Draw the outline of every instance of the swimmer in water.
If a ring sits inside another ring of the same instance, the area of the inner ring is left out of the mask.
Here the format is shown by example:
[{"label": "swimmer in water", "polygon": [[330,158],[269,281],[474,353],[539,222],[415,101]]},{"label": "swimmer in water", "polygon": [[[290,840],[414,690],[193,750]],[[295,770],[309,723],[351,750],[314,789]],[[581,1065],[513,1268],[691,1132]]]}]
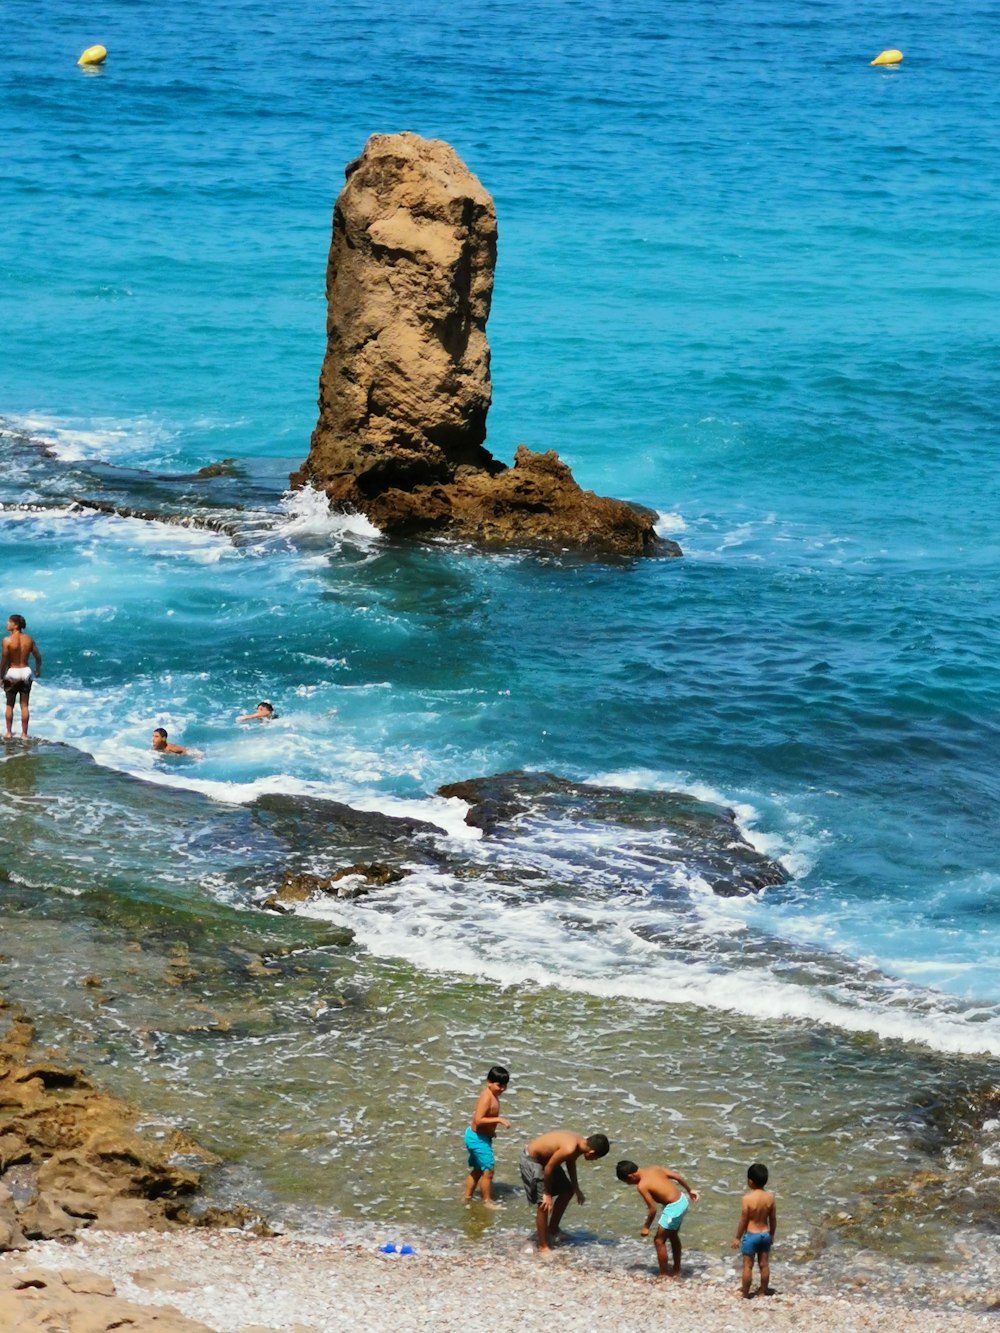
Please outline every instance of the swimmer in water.
[{"label": "swimmer in water", "polygon": [[189,749],[169,742],[166,728],[158,727],[152,732],[152,749],[159,753],[185,755],[190,753]]},{"label": "swimmer in water", "polygon": [[262,721],[270,721],[277,717],[277,715],[271,703],[267,701],[262,701],[258,703],[255,712],[236,717],[237,722],[243,722],[255,720]]}]

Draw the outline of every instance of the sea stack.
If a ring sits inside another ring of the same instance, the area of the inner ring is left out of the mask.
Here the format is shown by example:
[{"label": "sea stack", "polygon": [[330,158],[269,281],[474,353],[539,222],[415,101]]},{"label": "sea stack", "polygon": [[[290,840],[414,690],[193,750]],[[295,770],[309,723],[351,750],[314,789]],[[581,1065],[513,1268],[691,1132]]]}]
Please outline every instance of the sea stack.
[{"label": "sea stack", "polygon": [[361,511],[385,534],[395,536],[444,536],[494,547],[533,547],[621,555],[680,554],[678,547],[655,536],[652,511],[582,490],[554,452],[533,453],[521,444],[509,468],[484,448],[491,395],[490,356],[486,330],[492,295],[497,242],[496,212],[491,197],[448,144],[402,133],[371,136],[361,157],[346,167],[346,183],[335,204],[327,276],[327,347],[320,378],[319,415],[306,462],[291,478],[294,487],[309,483],[326,493],[334,507]]}]

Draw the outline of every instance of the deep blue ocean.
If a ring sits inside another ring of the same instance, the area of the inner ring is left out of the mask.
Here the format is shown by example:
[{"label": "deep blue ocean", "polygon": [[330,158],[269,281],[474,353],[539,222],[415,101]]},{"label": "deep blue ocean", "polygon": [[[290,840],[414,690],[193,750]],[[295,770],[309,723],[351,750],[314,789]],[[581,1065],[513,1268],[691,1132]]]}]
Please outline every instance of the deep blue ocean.
[{"label": "deep blue ocean", "polygon": [[[46,659],[32,698],[32,734],[93,756],[98,767],[76,770],[59,747],[7,749],[6,867],[24,891],[158,901],[177,892],[248,916],[258,889],[240,838],[204,834],[266,795],[312,796],[438,824],[444,847],[477,863],[476,887],[431,859],[383,896],[304,909],[356,932],[356,949],[435,1012],[436,985],[551,998],[554,1045],[568,1041],[565,1004],[640,1006],[653,1031],[683,1014],[703,1032],[747,1023],[769,1049],[797,1036],[903,1063],[955,1059],[963,1075],[995,1078],[1000,1049],[1000,719],[997,446],[1000,421],[1000,84],[995,75],[996,5],[687,2],[365,5],[304,0],[284,13],[251,0],[50,5],[10,0],[0,75],[2,346],[0,357],[2,611],[24,613]],[[508,463],[518,443],[559,452],[584,487],[652,506],[684,558],[621,564],[395,545],[286,480],[307,454],[325,338],[325,268],[334,198],[370,133],[408,130],[450,142],[495,198],[501,237],[489,334],[494,394],[486,445]],[[746,896],[719,898],[647,810],[669,791],[734,810],[744,837],[788,870],[788,883]],[[587,805],[536,811],[501,853],[490,851],[439,785],[511,770],[542,772],[623,796],[620,822]],[[236,525],[238,536],[74,509],[73,499],[104,497],[144,510],[206,504]],[[470,1030],[457,1105],[458,1122],[492,1053]],[[170,763],[148,749],[154,725],[199,753]],[[237,461],[234,477],[169,483],[224,458]],[[269,727],[235,723],[263,697],[281,714]],[[83,71],[75,59],[95,41],[109,48],[105,65]],[[851,1104],[882,1104],[886,1090],[853,1087]],[[869,65],[888,46],[905,52],[899,67]]]}]

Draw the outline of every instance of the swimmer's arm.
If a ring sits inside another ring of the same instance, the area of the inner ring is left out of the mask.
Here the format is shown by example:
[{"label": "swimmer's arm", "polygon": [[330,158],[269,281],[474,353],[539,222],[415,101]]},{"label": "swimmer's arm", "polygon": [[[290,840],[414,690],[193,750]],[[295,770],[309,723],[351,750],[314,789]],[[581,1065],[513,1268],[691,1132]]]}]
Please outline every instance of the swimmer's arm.
[{"label": "swimmer's arm", "polygon": [[770,1232],[772,1240],[775,1238],[776,1230],[776,1205],[773,1196],[771,1202],[768,1214],[768,1228]]},{"label": "swimmer's arm", "polygon": [[8,639],[4,639],[2,649],[2,657],[0,657],[0,677],[5,676],[9,664],[10,652]]},{"label": "swimmer's arm", "polygon": [[36,678],[40,677],[42,666],[42,657],[36,642],[33,639],[31,648],[28,655],[34,657],[36,664],[35,674]]}]

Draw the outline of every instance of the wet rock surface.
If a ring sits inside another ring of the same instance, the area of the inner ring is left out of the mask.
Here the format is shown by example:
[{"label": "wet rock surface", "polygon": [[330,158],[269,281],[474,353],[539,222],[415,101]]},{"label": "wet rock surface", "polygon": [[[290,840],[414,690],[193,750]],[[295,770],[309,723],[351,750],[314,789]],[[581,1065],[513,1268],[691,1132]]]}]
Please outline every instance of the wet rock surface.
[{"label": "wet rock surface", "polygon": [[483,447],[492,390],[486,324],[491,304],[497,243],[497,220],[492,198],[448,144],[404,133],[371,136],[361,157],[346,167],[347,180],[335,206],[327,275],[327,348],[320,379],[319,416],[306,462],[292,477],[293,485],[314,484],[338,507],[362,511],[386,534],[396,536],[440,535],[487,545],[565,549],[605,555],[681,554],[677,544],[658,540],[651,511],[583,490],[554,451],[536,453],[521,445],[510,468]]},{"label": "wet rock surface", "polygon": [[6,1031],[0,1044],[0,1250],[23,1249],[29,1240],[67,1238],[88,1227],[109,1230],[162,1229],[179,1224],[242,1225],[248,1218],[246,1209],[197,1218],[190,1206],[201,1180],[199,1172],[177,1160],[200,1159],[204,1165],[215,1159],[178,1131],[156,1144],[137,1131],[138,1113],[119,1100],[100,1091],[81,1070],[47,1058],[34,1049],[34,1027],[20,1011],[7,1011],[0,1001],[0,1017],[6,1021]]},{"label": "wet rock surface", "polygon": [[365,896],[375,888],[398,882],[404,878],[405,872],[394,868],[383,862],[373,862],[369,864],[360,863],[342,868],[326,878],[306,872],[294,873],[288,872],[276,893],[266,900],[264,906],[279,910],[282,905],[305,902],[317,895],[326,895],[347,899],[355,899]]},{"label": "wet rock surface", "polygon": [[491,837],[515,836],[523,821],[560,819],[577,821],[596,820],[609,825],[620,825],[625,838],[631,830],[641,834],[662,830],[665,856],[673,847],[679,858],[703,876],[719,896],[742,896],[789,880],[788,872],[778,863],[758,852],[741,834],[732,811],[681,793],[626,790],[578,783],[547,773],[514,771],[443,786],[438,794],[464,800],[471,804],[465,821]]}]

